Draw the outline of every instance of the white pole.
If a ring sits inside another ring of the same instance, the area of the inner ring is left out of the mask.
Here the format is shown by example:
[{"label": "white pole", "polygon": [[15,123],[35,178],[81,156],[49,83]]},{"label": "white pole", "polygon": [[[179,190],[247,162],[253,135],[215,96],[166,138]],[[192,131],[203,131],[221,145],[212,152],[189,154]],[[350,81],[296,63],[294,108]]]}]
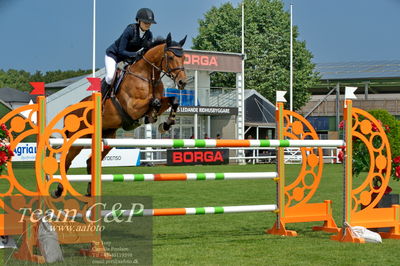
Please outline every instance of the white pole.
[{"label": "white pole", "polygon": [[[342,140],[278,140],[274,139],[268,140],[257,140],[253,139],[247,140],[242,140],[232,139],[228,141],[224,140],[206,139],[207,140],[182,139],[103,139],[103,144],[113,147],[153,147],[174,148],[189,147],[187,148],[198,147],[206,148],[217,147],[295,147],[335,147],[344,146],[345,142]],[[63,145],[66,140],[71,146],[91,147],[91,139],[84,138],[76,139],[71,143],[67,140],[60,138],[51,138],[49,142],[51,146],[56,146]]]},{"label": "white pole", "polygon": [[244,55],[244,2],[242,5],[242,26],[241,24],[242,28],[241,37],[242,50],[242,54]]},{"label": "white pole", "polygon": [[[290,111],[293,111],[293,14],[292,10],[293,4],[290,4]],[[291,115],[290,120],[292,123],[292,117]]]},{"label": "white pole", "polygon": [[92,59],[92,76],[95,77],[95,58],[96,52],[95,54],[96,46],[96,0],[93,0],[93,36]]},{"label": "white pole", "polygon": [[[244,91],[245,87],[244,78],[245,59],[244,38],[244,1],[242,4],[241,31],[241,39],[242,53],[243,59],[242,57],[241,74],[237,73],[237,77],[238,99],[238,123],[237,125],[238,139],[244,139],[245,137],[245,120]],[[237,156],[244,158],[245,154],[244,150],[238,150]],[[239,164],[245,164],[245,160],[241,160],[240,159]]]},{"label": "white pole", "polygon": [[209,138],[212,138],[211,133],[211,117],[209,116],[207,116],[207,134]]},{"label": "white pole", "polygon": [[[243,54],[244,58],[242,58],[242,75],[241,79],[242,83],[241,87],[242,101],[242,123],[243,128],[242,129],[242,133],[244,132],[245,126],[245,114],[244,98],[245,82],[244,78],[245,66],[245,51],[244,34],[245,30],[244,25],[244,15],[245,17],[244,10],[244,3],[243,1],[242,8],[242,34],[241,38],[242,44],[242,56]],[[243,137],[244,139],[244,135],[243,133]]]},{"label": "white pole", "polygon": [[[199,83],[198,74],[198,70],[195,70],[194,77],[194,106],[198,106],[198,81]],[[194,115],[194,129],[193,136],[194,134],[194,139],[197,139],[198,137],[198,116],[197,111]]]}]

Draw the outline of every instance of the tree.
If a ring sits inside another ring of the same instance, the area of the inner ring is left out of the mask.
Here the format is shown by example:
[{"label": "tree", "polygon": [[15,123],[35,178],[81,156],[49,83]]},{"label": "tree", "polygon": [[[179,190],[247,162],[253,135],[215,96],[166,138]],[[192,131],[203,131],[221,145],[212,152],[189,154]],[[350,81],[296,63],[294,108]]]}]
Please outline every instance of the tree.
[{"label": "tree", "polygon": [[40,71],[37,71],[33,74],[23,70],[18,70],[10,69],[6,71],[0,69],[0,88],[7,87],[13,88],[24,91],[31,91],[32,88],[29,82],[42,82],[49,83],[70,78],[82,76],[91,73],[91,70],[80,70],[82,69],[75,70],[71,70],[63,71],[59,70],[53,71],[49,71],[44,74]]},{"label": "tree", "polygon": [[[391,153],[392,168],[391,174],[394,180],[400,181],[400,121],[397,120],[395,116],[390,114],[387,110],[381,109],[377,109],[375,110],[370,110],[369,113],[378,120],[387,136],[389,142]],[[361,172],[365,172],[369,171],[370,163],[370,158],[367,146],[361,139],[356,138],[353,142],[353,172],[354,176],[358,176]],[[382,139],[378,137],[372,137],[375,131],[377,131],[377,125],[371,122],[372,134],[368,133],[365,138],[372,141],[372,145],[377,148],[382,147]],[[373,179],[374,186],[382,186],[381,177],[378,176]]]},{"label": "tree", "polygon": [[7,71],[0,70],[0,88],[6,87],[15,88],[21,90],[26,90],[29,86],[30,77],[31,77],[30,73],[22,70],[18,70],[10,69]]},{"label": "tree", "polygon": [[[284,10],[283,2],[276,0],[244,0],[245,18],[245,52],[246,56],[245,67],[245,89],[255,89],[272,102],[275,102],[275,90],[289,90],[290,70],[290,14]],[[193,39],[193,49],[223,51],[241,53],[241,4],[234,8],[230,2],[218,7],[212,7],[205,15],[204,19],[199,20],[199,35]],[[306,48],[305,42],[297,40],[298,34],[297,26],[293,28],[293,66],[294,70],[293,81],[294,101],[293,105],[295,110],[300,109],[309,99],[309,94],[308,88],[312,87],[319,79],[318,75],[313,71],[315,66],[311,61],[313,56]],[[230,73],[218,73],[212,76],[211,85],[219,87],[232,87],[236,78]]]}]

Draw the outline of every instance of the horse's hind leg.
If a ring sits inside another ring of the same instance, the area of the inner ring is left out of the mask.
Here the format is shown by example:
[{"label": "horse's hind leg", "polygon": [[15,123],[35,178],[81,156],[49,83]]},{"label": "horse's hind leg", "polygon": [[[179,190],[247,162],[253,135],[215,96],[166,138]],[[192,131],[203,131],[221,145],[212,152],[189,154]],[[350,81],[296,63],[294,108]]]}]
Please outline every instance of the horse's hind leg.
[{"label": "horse's hind leg", "polygon": [[[76,147],[72,146],[68,152],[67,156],[66,157],[65,168],[65,172],[67,173],[69,169],[74,158],[80,153],[83,148],[84,147]],[[59,183],[56,190],[53,192],[53,196],[57,198],[61,196],[63,192],[64,189],[61,183]]]},{"label": "horse's hind leg", "polygon": [[171,106],[171,110],[166,122],[164,122],[160,124],[158,129],[160,133],[164,133],[170,129],[172,125],[174,125],[176,121],[176,113],[179,106],[179,99],[176,97],[163,97],[161,100],[162,105],[159,111],[159,115],[160,115]]},{"label": "horse's hind leg", "polygon": [[[110,129],[103,131],[103,138],[115,138],[116,136],[116,129]],[[101,156],[101,160],[103,160],[108,153],[109,153],[112,148],[113,147],[105,146],[103,149]],[[91,174],[91,157],[89,157],[86,162],[87,168],[87,173],[90,174]],[[86,196],[91,196],[91,182],[89,182],[87,188],[87,192]]]}]

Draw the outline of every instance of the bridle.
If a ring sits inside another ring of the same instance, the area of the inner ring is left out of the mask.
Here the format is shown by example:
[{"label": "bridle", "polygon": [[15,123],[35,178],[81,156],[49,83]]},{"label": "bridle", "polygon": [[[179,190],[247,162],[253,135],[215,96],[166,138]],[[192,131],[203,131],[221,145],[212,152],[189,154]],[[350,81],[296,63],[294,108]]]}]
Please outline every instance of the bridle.
[{"label": "bridle", "polygon": [[[166,76],[173,80],[176,86],[176,80],[180,72],[185,70],[183,66],[172,68],[170,68],[168,58],[167,52],[169,51],[173,53],[174,55],[178,57],[182,57],[183,55],[183,51],[182,47],[178,46],[173,46],[167,47],[167,44],[164,49],[164,54],[162,59],[161,60],[160,66],[155,65],[155,64],[150,61],[143,55],[142,57],[145,62],[152,66],[152,69],[151,80],[131,72],[129,68],[127,68],[127,73],[139,78],[152,84],[153,88],[157,86],[161,81],[164,76]],[[156,80],[155,77],[155,70],[163,74]],[[165,59],[166,69],[166,71],[163,70],[163,63]],[[176,71],[179,71],[174,75],[172,73]]]}]

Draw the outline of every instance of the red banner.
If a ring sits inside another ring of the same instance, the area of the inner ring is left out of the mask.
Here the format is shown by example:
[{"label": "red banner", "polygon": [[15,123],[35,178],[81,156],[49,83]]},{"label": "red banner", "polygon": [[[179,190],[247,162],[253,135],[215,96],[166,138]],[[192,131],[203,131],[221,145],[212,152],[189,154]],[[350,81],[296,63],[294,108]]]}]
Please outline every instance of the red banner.
[{"label": "red banner", "polygon": [[229,149],[175,149],[173,150],[167,150],[167,165],[210,165],[229,164]]},{"label": "red banner", "polygon": [[223,53],[203,51],[196,51],[188,50],[184,52],[184,64],[186,69],[199,70],[204,70],[226,72],[233,72],[237,73],[241,72],[242,55],[233,53]]}]

